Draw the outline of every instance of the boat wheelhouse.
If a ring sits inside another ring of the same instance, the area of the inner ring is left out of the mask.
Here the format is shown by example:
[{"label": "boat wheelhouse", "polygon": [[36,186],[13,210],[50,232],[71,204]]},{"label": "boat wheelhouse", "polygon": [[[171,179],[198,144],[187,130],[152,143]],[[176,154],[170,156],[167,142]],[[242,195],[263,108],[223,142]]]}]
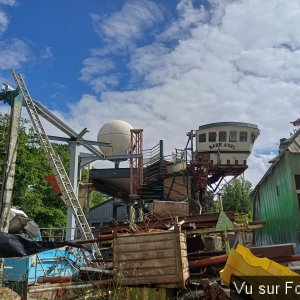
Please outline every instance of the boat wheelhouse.
[{"label": "boat wheelhouse", "polygon": [[258,125],[238,122],[219,122],[217,123],[212,123],[200,126],[196,133],[197,142],[196,143],[196,151],[198,155],[207,154],[212,165],[229,166],[227,165],[243,166],[247,166],[247,159],[250,154],[255,141],[259,135],[260,131],[257,126]]}]

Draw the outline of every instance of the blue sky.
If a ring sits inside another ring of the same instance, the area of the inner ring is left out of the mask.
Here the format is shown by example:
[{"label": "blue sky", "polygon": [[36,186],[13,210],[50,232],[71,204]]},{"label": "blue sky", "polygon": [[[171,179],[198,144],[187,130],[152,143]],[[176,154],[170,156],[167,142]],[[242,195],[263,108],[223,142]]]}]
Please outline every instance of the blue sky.
[{"label": "blue sky", "polygon": [[[186,142],[186,132],[206,123],[222,121],[239,121],[257,124],[262,131],[249,162],[249,169],[245,175],[255,184],[268,167],[268,161],[276,154],[279,138],[288,137],[293,128],[290,123],[300,117],[299,101],[300,97],[300,6],[298,0],[276,0],[272,1],[250,0],[112,0],[108,1],[84,0],[61,1],[53,0],[0,0],[0,80],[14,85],[8,69],[13,68],[25,76],[31,95],[77,130],[87,127],[90,131],[86,138],[95,139],[99,128],[106,122],[113,119],[121,119],[127,121],[137,128],[144,128],[145,147],[154,145],[162,138],[165,142],[166,154],[170,154],[174,148],[183,148]],[[6,107],[0,104],[0,112],[6,112]],[[50,134],[60,134],[49,127]]]},{"label": "blue sky", "polygon": [[[138,7],[138,1],[93,1],[84,1],[80,0],[70,1],[59,1],[9,1],[13,5],[2,6],[10,21],[2,38],[9,42],[16,39],[24,42],[28,53],[26,61],[19,70],[26,75],[27,82],[35,93],[35,97],[39,99],[51,109],[60,109],[67,112],[67,105],[78,100],[79,95],[92,92],[92,88],[79,76],[84,63],[94,49],[104,49],[112,47],[109,38],[99,32],[101,20],[106,21],[115,13],[125,8],[125,15],[130,9],[130,4],[133,8]],[[155,34],[163,30],[171,19],[177,16],[176,1],[163,0],[149,6],[150,11],[159,13],[158,20],[145,20],[142,25],[150,32],[138,32],[137,38],[132,39],[132,43],[139,47],[146,45],[152,42]],[[107,70],[106,74],[112,74],[118,77],[118,83],[112,86],[117,90],[128,90],[133,87],[137,88],[140,83],[140,79],[132,80],[130,72],[126,66],[129,62],[130,56],[127,51],[134,45],[122,45],[116,49],[111,49],[108,54],[103,56],[106,61],[110,59],[117,68]]]}]

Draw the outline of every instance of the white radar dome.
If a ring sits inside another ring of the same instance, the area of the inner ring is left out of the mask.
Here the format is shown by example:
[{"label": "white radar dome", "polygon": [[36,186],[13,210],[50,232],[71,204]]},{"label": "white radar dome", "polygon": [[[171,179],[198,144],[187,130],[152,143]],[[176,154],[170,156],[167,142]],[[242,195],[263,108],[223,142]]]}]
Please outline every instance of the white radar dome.
[{"label": "white radar dome", "polygon": [[120,120],[112,120],[101,127],[98,134],[97,140],[98,142],[109,143],[111,144],[111,147],[107,147],[101,146],[99,147],[103,154],[106,156],[112,155],[128,151],[130,147],[130,140],[131,134],[130,130],[134,128],[127,122]]}]

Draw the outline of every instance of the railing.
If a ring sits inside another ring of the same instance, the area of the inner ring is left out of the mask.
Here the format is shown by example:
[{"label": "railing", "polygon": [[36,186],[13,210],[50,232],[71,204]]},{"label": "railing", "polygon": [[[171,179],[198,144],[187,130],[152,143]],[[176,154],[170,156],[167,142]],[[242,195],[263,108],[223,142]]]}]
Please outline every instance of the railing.
[{"label": "railing", "polygon": [[151,148],[143,150],[143,166],[146,167],[153,164],[158,161],[159,161],[161,156],[160,143]]},{"label": "railing", "polygon": [[143,151],[143,158],[144,178],[144,182],[141,188],[140,192],[144,200],[163,199],[163,177],[164,173],[163,158],[163,143],[161,140],[158,144],[151,148]]},{"label": "railing", "polygon": [[[58,227],[53,227],[51,228],[39,228],[41,235],[43,241],[65,241],[66,239],[66,231],[69,229],[75,229],[74,240],[80,240],[81,238],[81,236],[78,228],[76,227],[69,228],[69,227],[62,228]],[[95,228],[91,227],[93,234],[93,229],[95,232]]]}]

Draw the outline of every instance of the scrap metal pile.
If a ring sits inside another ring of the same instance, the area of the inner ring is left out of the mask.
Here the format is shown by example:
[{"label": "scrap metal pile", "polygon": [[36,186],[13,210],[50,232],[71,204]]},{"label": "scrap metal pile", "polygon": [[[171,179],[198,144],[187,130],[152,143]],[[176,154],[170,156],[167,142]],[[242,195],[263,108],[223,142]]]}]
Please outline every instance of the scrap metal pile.
[{"label": "scrap metal pile", "polygon": [[[43,296],[50,298],[50,291],[56,297],[59,292],[66,296],[69,292],[71,296],[76,291],[87,291],[92,294],[98,293],[100,299],[104,299],[111,292],[115,299],[156,299],[165,300],[178,299],[182,300],[199,299],[230,299],[232,290],[228,287],[231,275],[244,276],[256,274],[265,274],[277,277],[281,274],[298,275],[280,264],[296,261],[300,261],[300,255],[294,253],[294,245],[288,244],[263,247],[251,247],[251,231],[261,228],[265,223],[264,221],[248,222],[239,222],[233,212],[216,213],[190,216],[163,218],[152,216],[145,216],[143,221],[130,224],[117,224],[99,228],[99,236],[92,240],[79,240],[77,244],[99,243],[102,256],[96,258],[80,268],[79,277],[75,280],[66,276],[61,276],[54,278],[48,278],[47,284],[39,280],[37,285],[28,286],[28,293],[31,299],[39,299]],[[247,248],[240,244],[248,245]]]},{"label": "scrap metal pile", "polygon": [[234,212],[227,212],[221,213],[215,213],[199,215],[179,217],[165,218],[161,219],[153,215],[149,217],[145,217],[143,221],[132,224],[117,224],[100,228],[98,241],[102,242],[112,240],[114,235],[148,233],[170,231],[174,230],[175,226],[179,226],[182,233],[186,235],[187,250],[190,270],[196,270],[203,267],[214,265],[226,262],[227,255],[226,254],[225,240],[230,240],[232,245],[242,240],[247,240],[246,233],[262,227],[265,223],[264,221],[246,222],[237,222]]},{"label": "scrap metal pile", "polygon": [[[252,247],[252,231],[260,228],[267,222],[263,221],[247,222],[239,222],[233,212],[217,213],[189,216],[160,218],[153,215],[144,217],[144,221],[131,224],[116,224],[99,228],[99,237],[94,240],[107,249],[111,249],[101,259],[95,260],[113,268],[113,280],[123,286],[130,286],[134,289],[147,285],[149,287],[175,289],[185,291],[181,299],[230,299],[229,288],[221,285],[220,272],[224,267],[234,248],[244,244],[251,250],[251,255],[255,255],[257,261],[261,257],[270,258],[274,262],[285,263],[295,261],[300,261],[300,255],[295,254],[293,244],[278,245],[263,247]],[[248,270],[237,270],[242,274],[249,272]],[[229,270],[232,266],[223,274],[231,274]],[[161,299],[174,299],[166,297]],[[242,260],[248,260],[244,256]]]}]

